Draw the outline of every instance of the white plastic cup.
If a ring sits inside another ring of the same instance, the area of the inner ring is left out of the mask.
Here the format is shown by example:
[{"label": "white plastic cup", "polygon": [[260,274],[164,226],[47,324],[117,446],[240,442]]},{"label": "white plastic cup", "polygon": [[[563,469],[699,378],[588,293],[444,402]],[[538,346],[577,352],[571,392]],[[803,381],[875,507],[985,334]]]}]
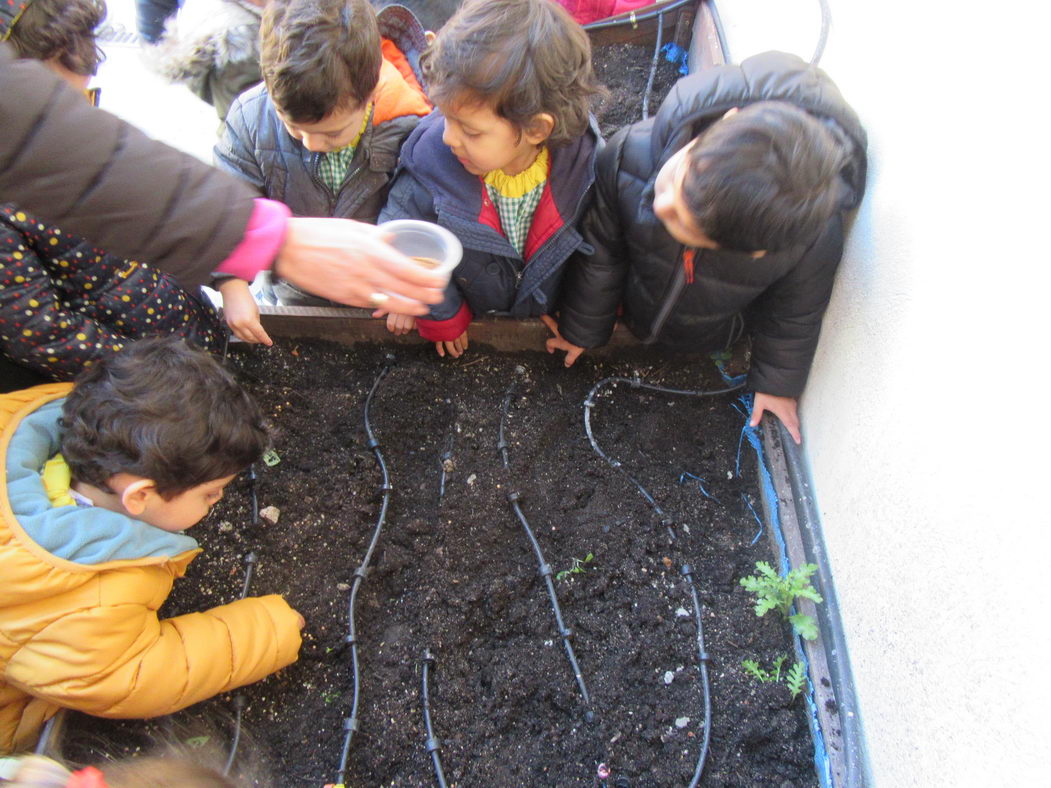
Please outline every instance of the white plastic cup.
[{"label": "white plastic cup", "polygon": [[462,245],[452,233],[437,224],[420,220],[405,219],[386,222],[377,226],[386,233],[388,243],[400,252],[428,270],[444,276],[446,283],[463,256]]}]

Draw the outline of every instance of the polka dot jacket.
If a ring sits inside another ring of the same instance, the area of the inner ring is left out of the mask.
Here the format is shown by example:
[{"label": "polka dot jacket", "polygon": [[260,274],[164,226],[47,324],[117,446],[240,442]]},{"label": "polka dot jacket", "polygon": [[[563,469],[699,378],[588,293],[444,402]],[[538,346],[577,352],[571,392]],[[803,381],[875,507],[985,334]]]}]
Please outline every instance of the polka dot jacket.
[{"label": "polka dot jacket", "polygon": [[10,205],[0,205],[0,351],[12,360],[55,379],[68,380],[97,359],[121,349],[127,341],[149,336],[176,333],[204,348],[217,349],[225,332],[213,307],[201,296],[187,292],[169,275],[141,263],[111,256],[82,239],[63,232]]}]

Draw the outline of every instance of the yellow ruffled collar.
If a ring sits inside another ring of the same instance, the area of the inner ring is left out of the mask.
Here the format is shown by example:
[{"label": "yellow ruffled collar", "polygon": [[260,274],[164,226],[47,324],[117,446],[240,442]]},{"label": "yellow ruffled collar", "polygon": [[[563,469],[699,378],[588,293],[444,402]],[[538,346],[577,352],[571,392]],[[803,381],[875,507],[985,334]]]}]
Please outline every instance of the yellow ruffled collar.
[{"label": "yellow ruffled collar", "polygon": [[519,198],[527,194],[547,180],[548,174],[549,157],[547,148],[543,146],[532,165],[517,175],[508,175],[501,170],[494,170],[484,175],[484,182],[495,189],[502,196],[513,199]]}]

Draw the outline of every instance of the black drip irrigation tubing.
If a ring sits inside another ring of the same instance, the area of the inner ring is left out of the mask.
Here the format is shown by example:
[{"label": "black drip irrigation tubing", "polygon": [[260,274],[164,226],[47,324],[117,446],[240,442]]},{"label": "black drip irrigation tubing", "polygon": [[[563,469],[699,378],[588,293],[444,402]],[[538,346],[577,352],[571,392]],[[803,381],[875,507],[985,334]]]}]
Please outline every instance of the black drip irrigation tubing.
[{"label": "black drip irrigation tubing", "polygon": [[676,537],[672,527],[673,522],[660,505],[642,484],[630,473],[626,470],[620,461],[607,455],[601,448],[594,436],[591,424],[591,411],[595,404],[595,396],[599,390],[607,385],[619,383],[628,383],[634,388],[642,388],[662,393],[691,397],[715,396],[734,392],[742,387],[743,383],[719,390],[705,391],[698,391],[675,389],[644,383],[639,378],[608,377],[599,381],[589,392],[584,402],[584,422],[586,434],[593,449],[604,461],[627,478],[637,489],[653,510],[667,530],[670,539],[674,541]]},{"label": "black drip irrigation tubing", "polygon": [[[234,731],[227,760],[224,766],[223,774],[228,775],[236,759],[242,732],[242,721],[243,711],[247,702],[244,693],[239,691],[233,698],[233,704],[235,711]],[[258,562],[258,556],[254,551],[250,551],[245,557],[245,573],[240,598],[245,599],[248,595],[255,567]],[[254,498],[255,491],[253,482],[252,493]]]},{"label": "black drip irrigation tubing", "polygon": [[661,17],[665,14],[685,6],[696,4],[697,0],[677,0],[677,2],[668,3],[654,10],[640,14],[632,13],[628,16],[623,18],[600,20],[583,25],[584,29],[588,31],[608,29],[621,26],[629,25],[636,29],[638,23]]},{"label": "black drip irrigation tubing", "polygon": [[436,780],[440,788],[447,788],[439,752],[439,741],[434,734],[430,712],[429,689],[429,671],[434,668],[435,658],[430,649],[425,649],[422,658],[421,682],[422,686],[422,704],[424,721],[426,733],[426,748],[431,757]]},{"label": "black drip irrigation tubing", "polygon": [[[574,632],[565,626],[552,579],[552,569],[545,560],[540,546],[520,505],[521,495],[518,491],[512,489],[506,496],[511,507],[527,536],[539,565],[539,574],[544,580],[559,632],[578,687],[586,707],[590,705],[590,697],[570,640]],[[508,446],[505,437],[505,425],[509,416],[510,406],[517,384],[517,379],[508,388],[503,401],[497,446],[504,468],[510,473]],[[594,721],[594,711],[587,707],[583,718],[590,723]]]},{"label": "black drip irrigation tubing", "polygon": [[[589,392],[584,402],[584,418],[586,435],[594,451],[609,465],[630,480],[661,520],[674,542],[675,538],[671,520],[646,488],[624,468],[622,463],[603,452],[594,436],[590,421],[591,411],[595,404],[595,395],[604,386],[621,382],[630,384],[634,388],[642,388],[653,391],[682,396],[705,397],[731,393],[741,388],[743,383],[719,390],[701,391],[676,389],[644,383],[636,376],[635,378],[609,377],[599,381]],[[704,642],[701,602],[695,585],[691,566],[687,563],[682,566],[681,573],[689,587],[692,600],[697,637],[699,673],[704,703],[704,734],[694,773],[688,788],[696,788],[702,776],[709,749],[712,712],[707,664],[709,659]]]},{"label": "black drip irrigation tubing", "polygon": [[344,735],[340,760],[335,785],[344,785],[352,737],[358,729],[358,711],[360,696],[360,674],[355,621],[355,609],[357,593],[366,575],[386,518],[392,490],[389,473],[380,446],[371,428],[369,413],[372,401],[380,384],[395,363],[394,355],[387,354],[384,366],[373,383],[365,402],[363,418],[367,441],[366,445],[373,453],[382,478],[380,488],[382,499],[375,527],[363,560],[354,573],[348,604],[348,633],[344,640],[345,645],[350,645],[353,676],[353,696],[350,716],[344,719],[343,727]]},{"label": "black drip irrigation tubing", "polygon": [[663,41],[663,25],[664,17],[662,12],[657,15],[658,26],[657,29],[656,41],[646,86],[644,91],[641,110],[642,120],[647,120],[649,116],[649,103],[656,74],[661,49]]}]

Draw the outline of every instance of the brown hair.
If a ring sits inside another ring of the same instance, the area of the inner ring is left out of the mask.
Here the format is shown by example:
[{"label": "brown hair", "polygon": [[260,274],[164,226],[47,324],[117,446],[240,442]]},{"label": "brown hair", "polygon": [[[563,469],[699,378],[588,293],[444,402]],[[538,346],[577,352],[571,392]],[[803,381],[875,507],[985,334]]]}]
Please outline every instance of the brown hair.
[{"label": "brown hair", "polygon": [[316,123],[338,108],[356,108],[368,100],[376,88],[382,63],[381,42],[375,11],[367,0],[270,0],[265,7],[261,27],[261,65],[264,80],[274,105],[293,122]]},{"label": "brown hair", "polygon": [[683,198],[699,228],[722,248],[741,252],[776,251],[801,243],[811,243],[843,202],[840,174],[845,162],[845,152],[822,121],[788,102],[766,101],[752,104],[715,122],[700,136],[687,155],[688,169],[683,180]]},{"label": "brown hair", "polygon": [[96,362],[83,373],[62,407],[61,451],[76,479],[106,490],[109,478],[122,472],[153,480],[161,497],[168,500],[196,486],[237,473],[259,459],[268,444],[268,433],[257,403],[210,355],[187,345],[181,338],[170,336],[131,343],[123,351]]},{"label": "brown hair", "polygon": [[592,71],[590,42],[586,33],[561,6],[550,0],[468,0],[444,26],[420,60],[430,96],[435,103],[482,102],[520,130],[529,128],[536,114],[549,113],[555,121],[548,143],[553,146],[564,145],[581,136],[588,127],[591,98],[603,92]]},{"label": "brown hair", "polygon": [[82,76],[93,76],[105,56],[96,43],[95,31],[107,14],[104,0],[33,0],[26,7],[11,30],[9,41],[14,45],[18,57],[45,61],[56,60],[69,71]]}]

